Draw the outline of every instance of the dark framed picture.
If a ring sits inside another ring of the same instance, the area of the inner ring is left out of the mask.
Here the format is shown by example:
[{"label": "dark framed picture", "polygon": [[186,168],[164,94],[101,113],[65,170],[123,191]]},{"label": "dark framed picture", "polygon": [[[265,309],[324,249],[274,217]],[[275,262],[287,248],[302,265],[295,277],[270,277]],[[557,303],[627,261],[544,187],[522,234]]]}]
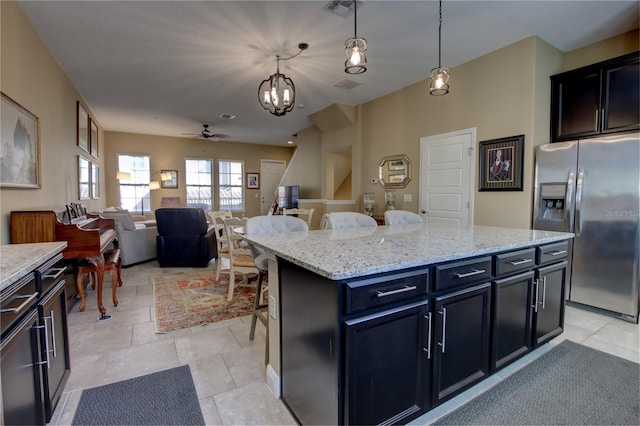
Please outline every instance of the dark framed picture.
[{"label": "dark framed picture", "polygon": [[484,141],[479,142],[480,151],[479,156],[479,191],[523,191],[523,185],[524,135],[503,138]]},{"label": "dark framed picture", "polygon": [[90,127],[89,137],[90,141],[90,153],[93,157],[98,158],[98,129],[97,125],[91,117],[89,117]]},{"label": "dark framed picture", "polygon": [[260,178],[259,173],[247,173],[246,178],[246,188],[249,189],[259,189],[260,187],[259,176]]},{"label": "dark framed picture", "polygon": [[161,188],[178,188],[178,172],[175,170],[161,170]]},{"label": "dark framed picture", "polygon": [[27,188],[41,188],[40,159],[40,138],[39,119],[34,115],[15,101],[1,92],[0,119],[1,117],[0,132],[0,187]]},{"label": "dark framed picture", "polygon": [[80,101],[77,101],[77,145],[86,152],[90,152],[89,141],[89,116],[87,112],[84,108]]}]

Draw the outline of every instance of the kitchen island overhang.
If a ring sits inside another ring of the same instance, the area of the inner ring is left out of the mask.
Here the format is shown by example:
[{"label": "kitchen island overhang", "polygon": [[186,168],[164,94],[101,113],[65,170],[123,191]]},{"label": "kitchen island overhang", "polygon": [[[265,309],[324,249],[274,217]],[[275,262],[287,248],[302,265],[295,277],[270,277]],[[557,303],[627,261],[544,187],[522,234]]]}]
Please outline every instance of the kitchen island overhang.
[{"label": "kitchen island overhang", "polygon": [[[564,321],[564,289],[569,277],[566,247],[573,234],[556,232],[481,226],[462,228],[424,224],[248,236],[247,240],[267,250],[273,257],[270,267],[270,329],[270,363],[267,381],[301,423],[329,423],[333,424],[407,422],[471,386],[509,363],[561,333]],[[388,337],[404,350],[401,354],[390,350]],[[469,347],[467,340],[477,342]]]},{"label": "kitchen island overhang", "polygon": [[472,226],[463,228],[446,225],[437,226],[424,224],[403,225],[300,232],[246,236],[245,239],[275,256],[284,259],[332,280],[338,280],[387,272],[496,253],[572,239],[575,234],[571,233],[485,226]]}]

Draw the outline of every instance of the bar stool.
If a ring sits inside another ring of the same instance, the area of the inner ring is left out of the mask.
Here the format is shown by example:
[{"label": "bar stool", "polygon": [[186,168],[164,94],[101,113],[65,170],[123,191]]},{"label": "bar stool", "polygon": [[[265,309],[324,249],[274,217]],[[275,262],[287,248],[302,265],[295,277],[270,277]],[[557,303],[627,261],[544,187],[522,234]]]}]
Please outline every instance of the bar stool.
[{"label": "bar stool", "polygon": [[[259,272],[259,278],[256,290],[256,297],[253,310],[250,331],[250,340],[254,339],[256,323],[258,318],[266,328],[265,357],[265,366],[269,361],[269,326],[268,314],[263,309],[268,307],[268,303],[261,303],[263,296],[263,287],[265,279],[268,280],[268,266],[270,255],[252,244],[248,244],[250,249],[254,264]],[[260,216],[251,218],[246,222],[245,229],[247,236],[275,233],[308,231],[309,228],[307,222],[296,217],[280,215]]]},{"label": "bar stool", "polygon": [[92,276],[92,287],[94,290],[98,282],[97,297],[98,308],[101,314],[98,320],[103,321],[110,319],[111,315],[106,314],[106,310],[103,305],[102,300],[103,277],[105,272],[111,276],[112,282],[112,299],[114,307],[118,305],[118,301],[116,295],[118,286],[122,286],[121,274],[122,262],[119,247],[104,253],[104,262],[99,258],[90,258],[86,260],[90,263],[78,266],[77,282],[77,286],[80,296],[81,302],[79,309],[82,313],[85,309],[85,295],[83,282],[86,275]]}]

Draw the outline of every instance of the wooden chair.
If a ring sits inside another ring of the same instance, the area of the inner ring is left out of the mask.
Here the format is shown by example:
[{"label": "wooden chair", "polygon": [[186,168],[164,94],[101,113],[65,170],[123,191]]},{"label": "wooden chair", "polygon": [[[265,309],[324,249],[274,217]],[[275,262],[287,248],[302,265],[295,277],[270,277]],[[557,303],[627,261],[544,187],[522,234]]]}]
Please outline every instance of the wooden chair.
[{"label": "wooden chair", "polygon": [[[248,283],[248,279],[247,274],[254,273],[259,273],[254,263],[249,249],[245,242],[242,241],[242,235],[236,232],[236,228],[241,228],[245,226],[248,218],[223,218],[224,228],[227,240],[229,267],[228,271],[229,275],[229,280],[228,301],[232,300],[235,286]],[[236,283],[236,274],[240,274],[242,277],[239,283]],[[223,270],[217,268],[216,280],[219,280],[219,272]],[[221,258],[218,262],[221,263]]]},{"label": "wooden chair", "polygon": [[283,208],[283,216],[292,216],[294,215],[299,218],[303,216],[306,221],[308,226],[310,227],[313,214],[315,210],[314,208],[308,209],[303,209],[297,208],[291,209]]}]

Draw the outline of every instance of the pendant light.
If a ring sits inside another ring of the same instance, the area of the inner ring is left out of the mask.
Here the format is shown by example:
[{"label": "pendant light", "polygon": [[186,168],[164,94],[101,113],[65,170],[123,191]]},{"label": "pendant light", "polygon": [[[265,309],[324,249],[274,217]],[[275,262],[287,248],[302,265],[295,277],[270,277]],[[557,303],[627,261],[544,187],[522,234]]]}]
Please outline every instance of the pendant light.
[{"label": "pendant light", "polygon": [[431,81],[429,89],[429,94],[436,96],[441,96],[447,94],[449,91],[449,86],[448,82],[449,78],[449,69],[441,66],[441,40],[442,18],[442,0],[439,1],[439,33],[438,38],[439,42],[438,49],[438,67],[431,70]]},{"label": "pendant light", "polygon": [[272,114],[278,116],[282,116],[289,112],[293,109],[295,102],[295,87],[293,81],[285,75],[280,73],[279,66],[280,61],[285,61],[296,57],[309,47],[307,43],[300,43],[297,47],[301,50],[296,54],[286,58],[282,58],[278,55],[276,56],[277,64],[276,72],[268,78],[262,81],[258,90],[258,98],[261,106]]},{"label": "pendant light", "polygon": [[354,0],[354,37],[345,41],[345,54],[347,58],[345,62],[345,72],[349,74],[360,74],[366,72],[367,59],[365,53],[367,49],[367,43],[365,39],[357,37],[357,1]]}]

